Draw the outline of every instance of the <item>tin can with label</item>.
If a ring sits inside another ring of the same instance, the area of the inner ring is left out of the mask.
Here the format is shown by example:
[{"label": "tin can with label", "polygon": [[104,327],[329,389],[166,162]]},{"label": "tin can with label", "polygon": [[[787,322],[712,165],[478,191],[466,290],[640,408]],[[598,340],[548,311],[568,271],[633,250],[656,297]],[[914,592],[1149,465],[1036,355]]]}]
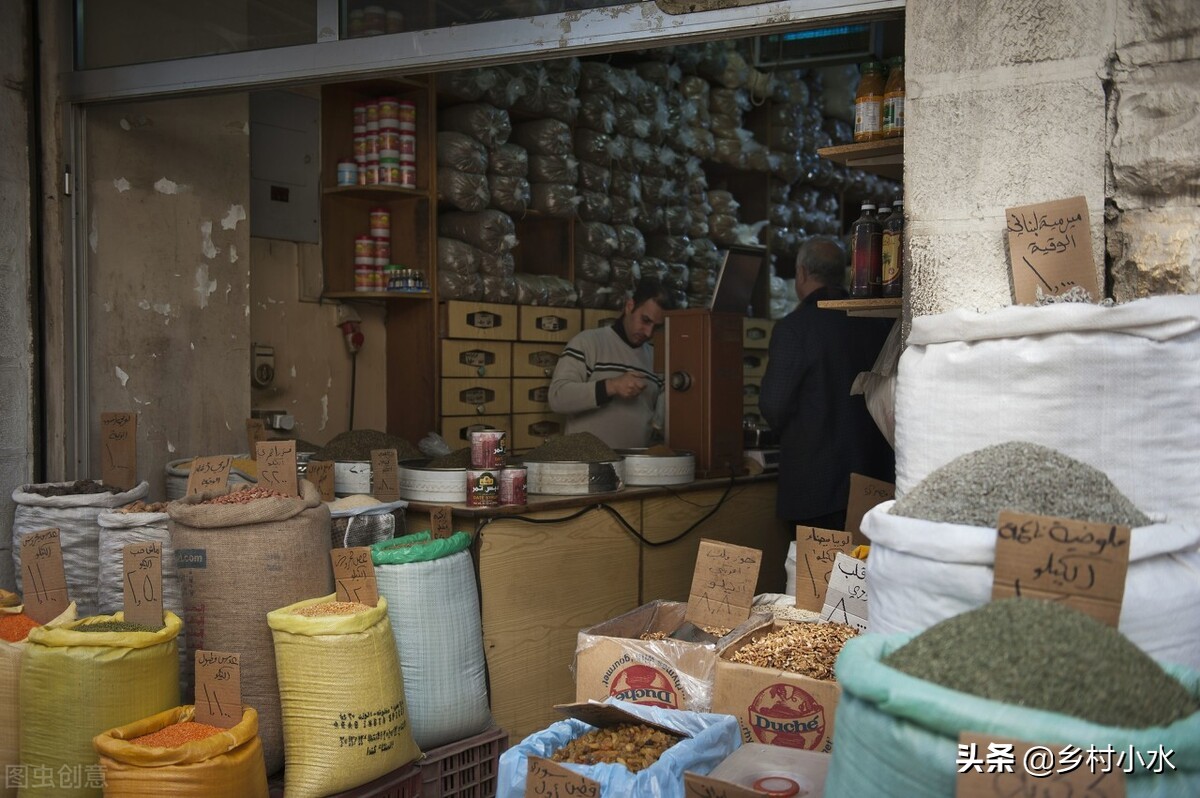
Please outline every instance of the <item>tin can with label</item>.
[{"label": "tin can with label", "polygon": [[469,438],[471,449],[471,462],[473,468],[501,469],[505,466],[507,453],[506,444],[506,432],[502,430],[480,430],[469,432]]},{"label": "tin can with label", "polygon": [[500,471],[499,501],[501,505],[527,505],[527,469],[523,466],[508,466]]},{"label": "tin can with label", "polygon": [[415,101],[407,100],[401,100],[398,104],[397,108],[398,112],[398,118],[401,123],[410,123],[415,125],[417,113]]},{"label": "tin can with label", "polygon": [[337,165],[336,180],[338,186],[352,186],[356,184],[358,168],[356,161],[352,158],[339,160]]},{"label": "tin can with label", "polygon": [[374,241],[370,236],[360,235],[355,237],[355,251],[354,253],[356,258],[374,258],[375,254],[375,248]]},{"label": "tin can with label", "polygon": [[416,170],[415,165],[406,165],[402,162],[399,167],[399,186],[406,188],[416,188]]},{"label": "tin can with label", "polygon": [[478,469],[468,469],[466,473],[467,477],[467,505],[474,507],[493,507],[499,504],[499,488],[496,470]]},{"label": "tin can with label", "polygon": [[[391,255],[390,238],[376,237],[372,239],[373,241],[373,256],[377,265],[386,265],[391,261]],[[378,262],[383,260],[382,264]]]},{"label": "tin can with label", "polygon": [[402,156],[407,156],[411,159],[415,160],[416,150],[416,136],[409,133],[401,133],[398,137],[398,150],[403,160],[407,160]]},{"label": "tin can with label", "polygon": [[369,211],[369,223],[370,235],[375,238],[382,238],[386,239],[390,238],[390,210],[386,207],[381,206],[373,208]]},{"label": "tin can with label", "polygon": [[380,161],[379,168],[380,185],[399,186],[401,182],[400,166],[398,162],[384,159]]}]

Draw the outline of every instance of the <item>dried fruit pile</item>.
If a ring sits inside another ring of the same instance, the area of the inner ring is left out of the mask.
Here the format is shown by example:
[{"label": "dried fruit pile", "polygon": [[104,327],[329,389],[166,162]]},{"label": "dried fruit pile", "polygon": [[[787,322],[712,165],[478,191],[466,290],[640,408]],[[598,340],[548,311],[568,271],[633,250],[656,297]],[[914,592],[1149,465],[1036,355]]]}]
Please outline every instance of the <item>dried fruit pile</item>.
[{"label": "dried fruit pile", "polygon": [[554,762],[570,762],[589,765],[604,763],[622,764],[631,772],[636,773],[654,764],[667,749],[680,741],[681,737],[644,724],[621,724],[613,727],[597,729],[584,734],[555,751],[551,757]]},{"label": "dried fruit pile", "polygon": [[819,680],[834,681],[833,665],[844,644],[859,633],[857,629],[843,624],[823,623],[788,623],[737,650],[729,657],[733,662],[798,673]]}]

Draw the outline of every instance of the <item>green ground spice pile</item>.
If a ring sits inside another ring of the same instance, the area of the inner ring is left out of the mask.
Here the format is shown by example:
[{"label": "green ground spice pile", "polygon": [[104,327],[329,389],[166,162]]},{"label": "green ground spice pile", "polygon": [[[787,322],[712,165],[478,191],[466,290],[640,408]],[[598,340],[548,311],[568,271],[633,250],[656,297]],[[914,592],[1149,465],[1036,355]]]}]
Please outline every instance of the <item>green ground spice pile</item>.
[{"label": "green ground spice pile", "polygon": [[121,621],[98,621],[84,624],[74,627],[73,631],[82,632],[159,632],[161,628],[155,628],[141,624]]}]

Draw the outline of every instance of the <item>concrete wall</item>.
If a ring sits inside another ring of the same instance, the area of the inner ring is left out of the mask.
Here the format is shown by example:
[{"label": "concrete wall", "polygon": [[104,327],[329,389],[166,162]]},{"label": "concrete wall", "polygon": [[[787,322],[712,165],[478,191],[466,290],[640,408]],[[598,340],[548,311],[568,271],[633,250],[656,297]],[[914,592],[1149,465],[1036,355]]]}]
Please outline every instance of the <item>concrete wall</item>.
[{"label": "concrete wall", "polygon": [[[164,464],[175,458],[246,451],[245,422],[250,410],[249,373],[250,317],[249,294],[249,160],[247,95],[240,94],[96,107],[88,112],[86,134],[89,163],[88,276],[90,415],[91,440],[95,440],[101,410],[126,410],[139,412],[139,473],[151,482],[151,496],[163,496]],[[93,474],[99,473],[97,452],[93,451],[90,466]]]}]

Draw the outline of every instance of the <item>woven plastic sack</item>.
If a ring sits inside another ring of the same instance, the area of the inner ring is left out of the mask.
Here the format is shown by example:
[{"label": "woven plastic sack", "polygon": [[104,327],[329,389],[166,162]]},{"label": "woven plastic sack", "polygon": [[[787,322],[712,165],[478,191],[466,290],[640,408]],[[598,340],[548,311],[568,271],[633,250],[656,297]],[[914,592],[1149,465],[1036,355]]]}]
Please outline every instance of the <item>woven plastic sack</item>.
[{"label": "woven plastic sack", "polygon": [[[636,716],[686,736],[664,752],[657,762],[635,774],[620,764],[583,765],[574,763],[559,763],[564,767],[599,782],[602,796],[636,796],[640,798],[685,798],[684,771],[705,776],[742,744],[736,719],[732,715],[699,713],[683,710],[665,709],[610,699],[605,702]],[[568,718],[531,735],[501,754],[497,784],[497,798],[522,798],[525,794],[529,756],[549,758],[554,751],[595,728],[577,719]]]},{"label": "woven plastic sack", "polygon": [[[73,629],[82,622],[123,621],[123,613],[93,617],[54,628],[42,627],[30,631],[21,665],[21,707],[20,764],[25,774],[52,773],[57,781],[55,787],[41,788],[31,781],[18,789],[20,798],[68,796],[94,798],[102,796],[100,767],[91,739],[106,730],[180,705],[179,669],[176,639],[183,627],[179,616],[165,611],[163,629],[156,632],[80,632]],[[79,783],[65,783],[79,773]]]},{"label": "woven plastic sack", "polygon": [[476,212],[487,208],[492,198],[487,175],[460,171],[440,166],[437,170],[437,192],[439,200],[450,204],[461,211]]},{"label": "woven plastic sack", "polygon": [[479,174],[486,173],[488,166],[488,149],[479,141],[468,134],[445,129],[437,134],[437,166]]},{"label": "woven plastic sack", "polygon": [[368,546],[394,537],[396,518],[394,513],[398,510],[402,513],[408,505],[408,501],[396,501],[339,510],[331,510],[331,548],[347,548]]},{"label": "woven plastic sack", "polygon": [[[930,521],[891,514],[892,500],[873,507],[864,517],[861,528],[872,544],[866,576],[871,596],[870,631],[888,634],[920,631],[950,617],[983,605],[991,600],[997,534],[995,529]],[[1200,669],[1200,614],[1194,611],[1200,600],[1200,520],[1133,528],[1130,533],[1129,558],[1119,629],[1135,644],[1155,658]]]},{"label": "woven plastic sack", "polygon": [[194,721],[194,705],[183,705],[104,731],[93,739],[93,745],[103,770],[106,798],[139,798],[156,795],[184,798],[207,798],[211,796],[238,796],[242,798],[268,798],[268,789],[261,742],[258,736],[258,717],[255,708],[244,707],[241,721],[232,727],[204,739],[188,742],[176,747],[153,747],[127,742],[133,738],[157,732],[169,725]]},{"label": "woven plastic sack", "polygon": [[[1165,727],[1134,729],[1106,727],[1057,713],[1011,705],[959,692],[902,673],[883,664],[880,659],[909,641],[913,635],[867,635],[848,640],[837,659],[835,673],[842,690],[837,712],[837,733],[824,793],[827,798],[854,798],[877,795],[902,795],[908,798],[938,798],[954,794],[959,733],[965,731],[1043,743],[1076,745],[1086,751],[1092,745],[1121,752],[1171,750],[1174,768],[1157,775],[1139,767],[1126,777],[1127,795],[1133,798],[1161,798],[1200,795],[1200,712]],[[1184,684],[1192,695],[1200,698],[1200,672],[1164,663],[1164,669]]]},{"label": "woven plastic sack", "polygon": [[[438,109],[438,125],[441,130],[467,135],[487,148],[492,148],[507,142],[512,132],[512,127],[509,115],[506,110],[482,103],[470,103]],[[439,132],[438,140],[439,154],[439,164],[442,164],[440,149],[442,145],[442,136]]]},{"label": "woven plastic sack", "polygon": [[116,612],[124,607],[124,547],[130,544],[152,542],[160,544],[162,548],[161,568],[162,572],[162,603],[164,608],[182,616],[183,607],[174,551],[171,544],[169,529],[169,517],[166,512],[152,513],[124,513],[104,510],[98,514],[99,536],[98,544],[99,556],[97,599],[100,612]]},{"label": "woven plastic sack", "polygon": [[413,739],[425,750],[478,734],[492,723],[489,709],[479,604],[469,546],[470,536],[460,531],[445,539],[433,540],[427,530],[373,546],[376,579],[380,595],[385,598],[403,675]]},{"label": "woven plastic sack", "polygon": [[259,729],[268,775],[283,765],[283,745],[273,643],[265,617],[269,611],[315,595],[327,595],[333,588],[330,558],[331,514],[313,484],[302,480],[303,497],[259,499],[245,504],[201,505],[201,496],[191,496],[169,505],[172,541],[177,557],[185,611],[188,648],[240,652],[242,656],[241,679],[243,702],[259,711]]},{"label": "woven plastic sack", "polygon": [[564,156],[572,154],[571,130],[567,124],[557,119],[541,119],[522,123],[514,126],[512,140],[527,149],[531,154],[554,155]]},{"label": "woven plastic sack", "polygon": [[456,212],[438,214],[438,235],[464,241],[482,250],[496,253],[511,250],[517,243],[515,224],[509,215],[497,210],[487,210],[476,213]]},{"label": "woven plastic sack", "polygon": [[519,145],[511,143],[504,143],[489,151],[488,173],[495,175],[527,177],[529,169],[529,157],[527,151]]},{"label": "woven plastic sack", "polygon": [[490,186],[490,199],[493,206],[505,212],[519,216],[523,215],[531,202],[531,189],[529,181],[524,177],[492,175],[488,179]]},{"label": "woven plastic sack", "polygon": [[579,174],[579,162],[573,155],[546,155],[536,154],[529,157],[529,178],[531,182],[575,184],[578,180]]},{"label": "woven plastic sack", "polygon": [[60,542],[70,599],[76,603],[80,615],[94,615],[98,608],[97,596],[99,541],[99,526],[96,519],[101,510],[117,508],[145,498],[149,491],[149,484],[144,481],[131,490],[113,493],[102,493],[56,496],[43,496],[33,491],[37,488],[73,483],[51,483],[40,485],[23,485],[13,491],[12,498],[15,505],[12,529],[12,563],[17,591],[24,592],[21,567],[20,542],[27,534],[55,526],[60,530]]},{"label": "woven plastic sack", "polygon": [[[25,640],[13,642],[0,640],[0,772],[8,774],[8,767],[19,765],[20,726],[21,722],[20,691],[21,662],[26,644]],[[76,620],[76,608],[74,603],[44,626],[51,628],[71,623]],[[6,778],[0,784],[0,798],[15,798],[18,788]],[[0,608],[0,616],[20,614],[25,608],[18,606]]]},{"label": "woven plastic sack", "polygon": [[1011,306],[985,315],[964,310],[914,318],[896,384],[896,494],[899,499],[933,470],[962,454],[1015,438],[1047,446],[1102,470],[1141,511],[1175,521],[1200,520],[1200,491],[1180,487],[1195,484],[1200,459],[1200,296],[1158,296],[1112,307],[1065,302],[1042,307]]},{"label": "woven plastic sack", "polygon": [[275,647],[286,752],[285,793],[290,798],[316,798],[352,789],[382,776],[422,756],[413,739],[406,705],[404,684],[388,614],[388,600],[382,596],[376,606],[353,614],[309,617],[297,614],[296,610],[334,602],[336,595],[304,600],[271,612],[267,616]]}]

